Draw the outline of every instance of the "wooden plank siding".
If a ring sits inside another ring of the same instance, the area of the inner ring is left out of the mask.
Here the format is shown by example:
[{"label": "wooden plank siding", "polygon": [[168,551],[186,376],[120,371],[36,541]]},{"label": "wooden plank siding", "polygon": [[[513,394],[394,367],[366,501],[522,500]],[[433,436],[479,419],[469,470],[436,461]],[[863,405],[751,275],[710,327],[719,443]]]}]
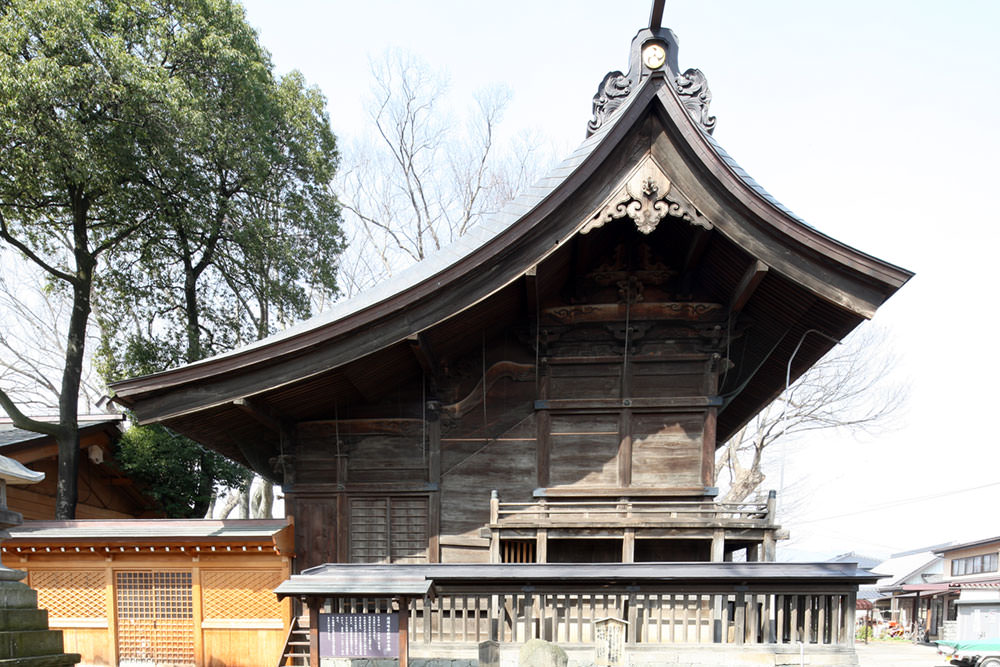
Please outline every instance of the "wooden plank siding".
[{"label": "wooden plank siding", "polygon": [[[345,417],[297,423],[294,485],[285,489],[297,520],[299,569],[330,562],[490,562],[489,496],[496,489],[506,502],[530,501],[539,493],[582,498],[623,496],[704,499],[714,480],[710,452],[715,452],[713,421],[716,408],[719,309],[703,308],[692,323],[682,319],[658,320],[652,302],[645,302],[645,320],[627,322],[632,339],[625,351],[626,309],[558,311],[544,331],[533,329],[529,312],[497,331],[481,332],[478,345],[457,348],[435,344],[433,331],[421,336],[420,354],[444,350],[443,356],[423,360],[435,374],[423,386],[406,383],[388,393],[393,399],[337,407]],[[703,532],[691,536],[706,545],[668,550],[642,541],[671,533],[650,533],[644,525],[638,533],[631,527],[623,547],[590,545],[610,557],[632,559],[638,539],[642,554],[709,552]],[[493,558],[547,559],[546,530],[526,526],[522,541],[496,546]],[[577,267],[581,298],[613,300],[615,296],[586,276],[622,256],[617,248]],[[560,558],[574,549],[566,538],[594,537],[589,530],[560,528]],[[418,514],[392,519],[395,506],[419,504]],[[406,535],[406,547],[392,547],[397,535]]]}]

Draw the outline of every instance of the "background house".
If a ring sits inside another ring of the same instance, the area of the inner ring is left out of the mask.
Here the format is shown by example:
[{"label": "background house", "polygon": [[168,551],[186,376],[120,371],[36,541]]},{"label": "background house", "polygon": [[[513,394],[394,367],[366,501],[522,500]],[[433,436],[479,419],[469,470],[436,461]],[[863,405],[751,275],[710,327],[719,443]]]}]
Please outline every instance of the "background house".
[{"label": "background house", "polygon": [[1000,637],[1000,570],[997,565],[1000,554],[1000,536],[983,539],[935,549],[935,554],[942,558],[942,580],[949,588],[947,619],[955,624],[954,639],[961,641],[994,638]]},{"label": "background house", "polygon": [[929,548],[896,554],[873,568],[875,574],[886,575],[875,584],[880,596],[876,601],[876,606],[885,618],[899,624],[908,635],[918,634],[921,638],[934,639],[941,638],[942,624],[945,619],[945,601],[947,586],[940,583],[942,576],[942,559]]},{"label": "background house", "polygon": [[[129,477],[121,473],[114,461],[114,446],[121,434],[124,421],[122,416],[97,415],[79,417],[80,448],[81,452],[78,479],[77,519],[153,518],[163,516],[156,506]],[[54,520],[57,476],[57,446],[55,437],[15,428],[8,417],[0,418],[0,453],[13,459],[36,471],[46,473],[43,482],[29,486],[9,488],[7,495],[9,508],[21,513],[25,520]]]}]

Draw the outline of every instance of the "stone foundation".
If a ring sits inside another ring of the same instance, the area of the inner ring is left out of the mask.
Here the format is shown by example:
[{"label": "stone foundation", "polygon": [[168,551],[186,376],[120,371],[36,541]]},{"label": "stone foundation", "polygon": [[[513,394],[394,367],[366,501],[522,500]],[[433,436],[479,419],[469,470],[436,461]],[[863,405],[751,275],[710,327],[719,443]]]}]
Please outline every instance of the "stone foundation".
[{"label": "stone foundation", "polygon": [[[857,667],[859,663],[855,650],[851,647],[806,645],[800,658],[799,644],[711,645],[667,645],[627,647],[625,664],[629,667],[728,667],[752,666],[757,667],[797,667],[801,665],[817,667]],[[504,644],[499,646],[498,661],[491,665],[475,657],[476,649],[441,647],[433,651],[411,650],[409,667],[518,667],[518,653],[521,645]],[[396,667],[399,663],[396,659],[328,658],[321,661],[321,667]],[[569,657],[568,667],[594,667],[594,646],[578,647],[563,645]]]}]

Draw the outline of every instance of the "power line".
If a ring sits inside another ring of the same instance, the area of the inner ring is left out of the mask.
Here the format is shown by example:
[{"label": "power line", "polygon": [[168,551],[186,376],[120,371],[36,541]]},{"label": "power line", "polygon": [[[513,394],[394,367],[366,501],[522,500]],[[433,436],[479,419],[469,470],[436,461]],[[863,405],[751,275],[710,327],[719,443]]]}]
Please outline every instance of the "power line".
[{"label": "power line", "polygon": [[890,508],[928,500],[967,493],[995,486],[1000,486],[1000,481],[975,487],[933,494],[901,500],[893,501],[879,505],[875,505],[865,509],[820,518],[803,520],[795,523],[799,524],[805,524],[825,521],[859,515]]}]

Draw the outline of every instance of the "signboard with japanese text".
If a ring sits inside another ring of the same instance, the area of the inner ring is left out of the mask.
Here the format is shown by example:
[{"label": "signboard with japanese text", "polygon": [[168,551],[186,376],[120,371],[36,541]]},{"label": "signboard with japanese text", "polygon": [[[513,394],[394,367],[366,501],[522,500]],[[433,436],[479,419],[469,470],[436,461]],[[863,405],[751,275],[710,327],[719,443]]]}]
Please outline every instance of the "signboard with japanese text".
[{"label": "signboard with japanese text", "polygon": [[386,614],[370,613],[332,613],[319,615],[320,657],[399,657],[399,619],[397,613]]}]

